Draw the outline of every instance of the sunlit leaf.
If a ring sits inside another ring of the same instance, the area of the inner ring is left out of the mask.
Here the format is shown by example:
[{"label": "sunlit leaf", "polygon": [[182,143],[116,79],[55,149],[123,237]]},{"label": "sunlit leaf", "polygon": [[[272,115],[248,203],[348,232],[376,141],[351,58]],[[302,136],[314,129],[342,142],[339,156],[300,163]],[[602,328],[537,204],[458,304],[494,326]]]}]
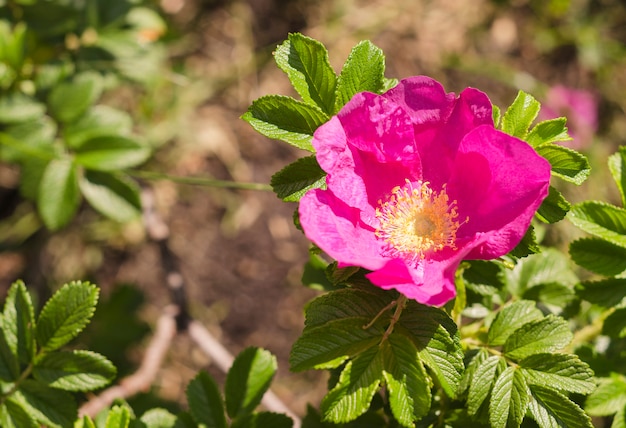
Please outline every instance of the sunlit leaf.
[{"label": "sunlit leaf", "polygon": [[524,139],[528,133],[528,129],[537,116],[540,108],[540,103],[530,95],[522,91],[519,91],[514,101],[507,109],[502,118],[502,130],[511,135]]},{"label": "sunlit leaf", "polygon": [[379,93],[383,90],[385,65],[385,58],[382,50],[366,40],[359,43],[352,50],[342,69],[337,82],[337,91],[335,111],[339,111],[356,93],[366,91],[375,93]]},{"label": "sunlit leaf", "polygon": [[504,354],[509,358],[517,360],[523,359],[531,355],[555,351],[563,348],[571,341],[572,335],[567,322],[562,318],[550,314],[544,318],[526,323],[510,335],[506,341],[503,348]]},{"label": "sunlit leaf", "polygon": [[626,248],[619,246],[600,238],[581,238],[571,243],[569,249],[570,256],[575,263],[586,269],[604,276],[614,276],[626,271]]},{"label": "sunlit leaf", "polygon": [[549,161],[552,167],[552,174],[566,181],[579,185],[583,183],[589,176],[591,168],[589,163],[586,157],[577,151],[561,146],[549,143],[540,145],[535,148],[537,153]]},{"label": "sunlit leaf", "polygon": [[272,176],[270,183],[277,196],[285,201],[292,202],[297,202],[308,190],[323,187],[325,183],[326,172],[321,169],[314,156],[301,158],[287,166]]}]

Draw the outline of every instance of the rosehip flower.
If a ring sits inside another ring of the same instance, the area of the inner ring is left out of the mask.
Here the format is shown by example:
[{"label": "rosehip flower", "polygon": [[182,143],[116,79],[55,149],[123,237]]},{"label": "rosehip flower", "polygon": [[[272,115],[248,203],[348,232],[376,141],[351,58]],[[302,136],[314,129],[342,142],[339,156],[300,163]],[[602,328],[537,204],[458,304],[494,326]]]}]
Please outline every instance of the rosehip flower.
[{"label": "rosehip flower", "polygon": [[525,142],[495,129],[493,125],[491,104],[486,94],[468,87],[458,97],[453,93],[446,93],[440,83],[427,77],[419,76],[402,80],[396,87],[381,95],[365,92],[357,94],[343,109],[315,132],[313,142],[318,162],[327,175],[327,188],[308,191],[299,202],[300,221],[306,236],[342,266],[359,266],[371,271],[367,276],[372,283],[384,289],[396,289],[407,297],[429,305],[443,305],[455,296],[454,275],[462,259],[492,259],[507,254],[520,242],[541,202],[548,194],[551,166]]}]

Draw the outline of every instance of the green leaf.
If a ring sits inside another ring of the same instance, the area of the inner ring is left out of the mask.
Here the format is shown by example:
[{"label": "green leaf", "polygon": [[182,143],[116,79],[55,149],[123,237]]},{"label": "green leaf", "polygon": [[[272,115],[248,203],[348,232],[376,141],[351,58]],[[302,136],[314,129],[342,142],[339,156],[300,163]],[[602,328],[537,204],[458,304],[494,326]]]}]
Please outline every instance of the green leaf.
[{"label": "green leaf", "polygon": [[40,428],[40,424],[34,419],[33,415],[18,402],[9,397],[0,407],[0,425],[4,428]]},{"label": "green leaf", "polygon": [[618,308],[607,317],[604,321],[602,330],[602,334],[603,334],[612,338],[622,338],[626,337],[626,307]]},{"label": "green leaf", "polygon": [[534,385],[529,387],[531,393],[531,397],[528,406],[528,410],[531,416],[537,423],[540,427],[551,428],[593,428],[590,418],[581,408],[562,394],[554,390]]},{"label": "green leaf", "polygon": [[258,405],[261,401],[264,394],[268,390],[277,368],[276,358],[268,351],[253,347],[249,347],[240,353],[235,359],[232,366],[227,375],[225,386],[225,402],[228,415],[232,418],[236,418],[251,413]]},{"label": "green leaf", "polygon": [[609,308],[620,304],[626,295],[626,278],[610,278],[604,280],[583,282],[577,286],[576,291],[580,297],[594,304],[600,305],[604,307]]},{"label": "green leaf", "polygon": [[621,375],[615,374],[608,378],[601,378],[598,387],[592,394],[587,397],[585,405],[586,412],[593,416],[609,416],[623,409],[626,405],[626,378]]},{"label": "green leaf", "polygon": [[567,392],[583,394],[590,394],[596,387],[593,376],[593,372],[586,363],[582,362],[576,355],[568,354],[556,353],[554,354],[537,354],[529,356],[520,362],[521,370],[529,384],[536,385],[559,390],[563,392]]},{"label": "green leaf", "polygon": [[574,205],[568,215],[569,220],[580,229],[586,232],[610,242],[621,247],[626,248],[626,210],[603,202],[591,201],[587,201]]},{"label": "green leaf", "polygon": [[128,428],[130,424],[131,420],[131,413],[129,409],[124,406],[119,406],[117,405],[112,407],[110,411],[108,412],[107,417],[105,424],[105,428]]},{"label": "green leaf", "polygon": [[91,391],[107,385],[116,375],[116,368],[110,361],[100,354],[84,350],[75,350],[66,352],[60,351],[46,354],[37,360],[33,369],[34,378],[51,387],[69,391]]},{"label": "green leaf", "polygon": [[503,345],[512,333],[527,323],[543,318],[543,314],[536,306],[535,302],[524,300],[520,300],[506,306],[497,314],[488,331],[488,345],[495,346]]},{"label": "green leaf", "polygon": [[534,228],[531,223],[522,239],[519,243],[510,253],[510,255],[517,258],[521,258],[529,256],[529,255],[539,253],[541,249],[538,244],[534,230]]},{"label": "green leaf", "polygon": [[151,153],[150,149],[142,144],[133,139],[127,137],[116,135],[108,135],[93,138],[83,143],[80,147],[76,149],[75,162],[89,169],[104,171],[117,171],[137,166],[143,163],[150,157]]},{"label": "green leaf", "polygon": [[190,411],[197,423],[203,424],[208,428],[226,428],[226,420],[224,412],[224,406],[222,397],[214,380],[207,372],[200,371],[192,381],[188,385],[186,393]]},{"label": "green leaf", "polygon": [[176,424],[175,422],[174,428],[198,428],[198,425],[193,418],[190,413],[186,412],[181,412],[177,414]]},{"label": "green leaf", "polygon": [[326,172],[322,170],[314,156],[301,158],[287,166],[272,176],[270,183],[277,196],[287,202],[297,202],[308,190],[316,188],[321,188],[325,186],[325,182]]},{"label": "green leaf", "polygon": [[537,212],[537,217],[542,221],[546,223],[556,223],[564,218],[571,207],[570,203],[565,199],[561,193],[552,186],[550,186],[548,196],[544,199]]},{"label": "green leaf", "polygon": [[154,408],[147,411],[141,416],[140,421],[145,424],[147,428],[174,428],[176,424],[177,417],[165,409],[161,408]]},{"label": "green leaf", "polygon": [[507,109],[502,119],[502,130],[509,134],[520,138],[525,139],[528,133],[528,129],[537,116],[540,108],[540,103],[530,95],[522,91],[519,91],[514,101]]},{"label": "green leaf", "polygon": [[70,81],[64,82],[59,84],[52,89],[48,98],[48,105],[51,113],[55,118],[64,123],[68,123],[73,121],[83,114],[91,105],[95,103],[102,93],[103,87],[103,81],[101,76],[95,72],[84,72],[77,75]]},{"label": "green leaf", "polygon": [[499,129],[500,129],[501,114],[501,110],[498,106],[494,105],[492,105],[492,115],[494,126],[495,127]]},{"label": "green leaf", "polygon": [[[35,317],[33,303],[24,283],[21,281],[16,281],[9,289],[5,303],[3,314],[2,326],[6,343],[10,349],[10,353],[17,356],[19,363],[24,364],[30,364],[35,354],[35,338],[34,334],[35,326]],[[12,358],[3,352],[3,357],[8,358],[7,362],[13,375],[15,375]]]},{"label": "green leaf", "polygon": [[545,353],[558,350],[568,345],[572,338],[572,334],[569,328],[567,321],[551,314],[544,318],[530,322],[525,324],[510,335],[506,341],[503,348],[504,354],[509,358],[516,360],[520,360],[535,354]]},{"label": "green leaf", "polygon": [[277,413],[267,412],[261,412],[257,413],[251,414],[243,418],[239,418],[233,421],[230,428],[289,428],[293,427],[293,420],[286,415]]},{"label": "green leaf", "polygon": [[72,395],[67,392],[48,387],[38,382],[31,380],[25,380],[20,385],[19,389],[12,395],[19,404],[26,408],[30,415],[38,421],[48,427],[66,427],[71,426],[77,418],[77,407]]},{"label": "green leaf", "polygon": [[572,271],[569,259],[561,252],[553,248],[547,248],[538,254],[532,255],[518,261],[514,269],[506,272],[508,286],[512,294],[518,296],[522,296],[528,289],[542,284],[551,283],[557,278],[559,282],[565,285],[572,286],[578,282],[576,274]]},{"label": "green leaf", "polygon": [[572,139],[568,133],[568,129],[566,126],[567,119],[563,117],[552,119],[540,122],[529,132],[525,140],[534,147],[544,144],[558,142],[571,141]]},{"label": "green leaf", "polygon": [[47,160],[55,157],[53,142],[56,136],[56,124],[47,116],[42,116],[33,121],[22,122],[8,126],[2,130],[5,134],[0,139],[0,158],[10,162],[22,162],[26,161],[30,158],[35,158]]},{"label": "green leaf", "polygon": [[414,421],[419,420],[427,414],[431,405],[431,383],[420,360],[417,349],[407,336],[394,332],[381,345],[381,351],[384,356],[384,366],[383,373],[389,397],[389,401],[392,412],[397,421],[403,426],[412,427]]},{"label": "green leaf", "polygon": [[611,173],[615,181],[619,191],[622,201],[622,206],[626,206],[626,146],[620,146],[617,152],[610,156],[608,160],[608,166]]},{"label": "green leaf", "polygon": [[75,422],[74,428],[96,428],[96,426],[93,421],[89,416],[86,415],[82,417],[82,418]]},{"label": "green leaf", "polygon": [[278,47],[274,54],[278,67],[286,73],[294,88],[306,103],[315,104],[323,110],[326,114],[330,115],[334,114],[335,98],[335,93],[337,77],[330,64],[328,56],[328,52],[322,43],[298,33],[288,35],[288,40]]},{"label": "green leaf", "polygon": [[550,283],[545,283],[537,285],[525,291],[522,295],[523,298],[540,302],[552,313],[558,314],[567,308],[567,306],[577,301],[577,297],[573,287],[555,282]]},{"label": "green leaf", "polygon": [[552,174],[566,181],[579,185],[583,183],[588,178],[591,168],[589,163],[586,157],[577,151],[561,146],[556,145],[549,143],[535,147],[537,153],[549,161],[552,167]]},{"label": "green leaf", "polygon": [[575,263],[588,270],[606,276],[616,276],[626,271],[626,248],[619,246],[600,238],[581,238],[571,243],[569,249],[570,256]]},{"label": "green leaf", "polygon": [[504,285],[502,268],[499,264],[492,261],[479,260],[464,261],[468,266],[462,270],[463,278],[468,289],[483,296],[491,296],[503,288]]},{"label": "green leaf", "polygon": [[99,137],[117,135],[125,136],[130,135],[132,128],[132,119],[126,112],[104,105],[97,105],[90,108],[75,121],[71,123],[64,128],[63,136],[68,146],[72,148],[78,148],[87,141]]},{"label": "green leaf", "polygon": [[141,210],[140,190],[138,185],[126,175],[95,171],[86,171],[84,175],[79,182],[81,192],[90,205],[102,214],[113,220],[120,222],[128,222],[140,216]]},{"label": "green leaf", "polygon": [[461,395],[465,393],[468,389],[474,378],[476,371],[489,356],[489,351],[485,348],[480,348],[480,349],[468,352],[469,361],[466,365],[466,369],[463,373],[461,381],[458,388],[457,395]]},{"label": "green leaf", "polygon": [[70,159],[57,159],[49,162],[43,174],[39,187],[37,201],[39,213],[46,227],[51,230],[57,230],[66,225],[74,216],[78,208],[80,201],[80,195],[78,185],[77,169]]},{"label": "green leaf", "polygon": [[320,407],[325,420],[336,423],[340,423],[352,421],[369,409],[372,399],[380,384],[383,374],[384,356],[379,347],[372,347],[348,362],[343,369],[335,386],[323,399]]},{"label": "green leaf", "polygon": [[7,124],[11,124],[37,120],[44,116],[45,110],[45,106],[37,101],[35,99],[20,92],[12,92],[8,94],[3,94],[0,98],[0,123]]},{"label": "green leaf", "polygon": [[97,287],[87,282],[74,281],[64,285],[47,301],[39,316],[36,333],[39,346],[45,351],[52,351],[64,345],[79,334],[89,322],[94,313],[98,298],[99,292]]},{"label": "green leaf", "polygon": [[14,325],[5,325],[6,323],[4,316],[0,316],[0,379],[9,382],[16,380],[19,376],[19,364],[15,350],[11,348],[7,341],[6,336],[7,335],[6,331],[15,327]]},{"label": "green leaf", "polygon": [[246,121],[258,132],[266,137],[284,141],[298,148],[309,151],[314,152],[311,142],[313,134],[318,127],[329,120],[328,116],[319,108],[285,96],[272,95],[259,98],[252,103],[247,112],[241,116]]},{"label": "green leaf", "polygon": [[367,91],[375,93],[380,93],[384,87],[385,58],[381,49],[372,44],[370,41],[364,40],[359,43],[353,48],[342,69],[337,82],[337,91],[335,111],[339,111],[356,93]]},{"label": "green leaf", "polygon": [[612,428],[626,428],[626,408],[624,408],[617,412],[617,413],[614,417],[611,427]]},{"label": "green leaf", "polygon": [[470,414],[477,415],[481,407],[491,393],[494,383],[500,372],[506,368],[506,362],[501,356],[492,355],[480,363],[476,369],[470,384],[467,401],[467,409]]},{"label": "green leaf", "polygon": [[513,426],[515,427],[520,425],[524,417],[529,400],[528,387],[524,378],[520,371],[512,367],[507,367],[498,377],[494,384],[491,396],[489,408],[489,414],[490,424],[493,428]]}]

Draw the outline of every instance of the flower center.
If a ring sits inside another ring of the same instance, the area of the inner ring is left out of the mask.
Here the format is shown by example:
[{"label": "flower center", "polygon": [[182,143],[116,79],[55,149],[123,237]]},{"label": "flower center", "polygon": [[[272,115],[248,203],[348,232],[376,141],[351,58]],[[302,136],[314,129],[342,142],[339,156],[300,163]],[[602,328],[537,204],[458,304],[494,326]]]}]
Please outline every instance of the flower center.
[{"label": "flower center", "polygon": [[444,186],[440,192],[436,192],[431,189],[428,182],[422,182],[412,183],[407,180],[406,185],[395,187],[386,201],[379,201],[379,206],[376,210],[376,216],[380,222],[379,227],[375,233],[377,237],[384,240],[388,245],[387,249],[392,255],[418,262],[427,252],[436,252],[448,247],[455,249],[456,233],[461,224],[457,221],[458,215],[456,201],[450,202]]}]

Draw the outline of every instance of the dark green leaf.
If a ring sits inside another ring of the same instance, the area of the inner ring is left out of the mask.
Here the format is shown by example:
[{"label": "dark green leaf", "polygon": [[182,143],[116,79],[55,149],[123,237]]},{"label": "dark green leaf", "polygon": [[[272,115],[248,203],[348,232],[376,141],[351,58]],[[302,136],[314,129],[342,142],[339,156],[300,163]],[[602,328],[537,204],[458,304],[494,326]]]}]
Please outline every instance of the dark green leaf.
[{"label": "dark green leaf", "polygon": [[465,393],[468,389],[473,380],[476,371],[489,356],[489,351],[485,348],[481,348],[474,351],[469,351],[469,363],[466,364],[466,368],[462,376],[461,382],[457,391],[457,395],[461,395]]},{"label": "dark green leaf", "polygon": [[12,325],[5,325],[6,321],[4,320],[4,316],[0,316],[0,379],[9,382],[16,380],[19,376],[19,364],[15,350],[11,348],[7,341],[6,336],[7,335],[6,331],[15,327]]},{"label": "dark green leaf", "polygon": [[131,413],[126,406],[116,406],[118,405],[112,407],[110,411],[108,412],[107,417],[105,424],[105,428],[128,428],[130,424],[131,420]]},{"label": "dark green leaf", "polygon": [[588,178],[591,168],[586,157],[580,153],[568,148],[550,143],[541,145],[535,148],[537,153],[549,161],[552,167],[552,174],[566,181],[579,185],[583,183]]},{"label": "dark green leaf", "polygon": [[101,95],[103,88],[103,83],[102,78],[98,73],[92,72],[84,72],[77,75],[70,81],[61,83],[52,89],[48,98],[48,104],[51,114],[60,121],[66,123],[72,122],[84,113]]},{"label": "dark green leaf", "polygon": [[85,142],[76,150],[75,162],[89,169],[104,171],[117,171],[137,166],[143,163],[150,157],[151,153],[149,148],[133,139],[126,137],[114,135],[96,137]]},{"label": "dark green leaf", "polygon": [[571,222],[584,231],[620,246],[626,248],[626,210],[603,202],[590,201],[586,201],[579,204],[574,205],[568,216]]},{"label": "dark green leaf", "polygon": [[37,101],[35,99],[20,92],[13,92],[8,94],[3,94],[0,98],[0,123],[6,124],[10,124],[37,120],[44,116],[45,110],[45,106]]},{"label": "dark green leaf", "polygon": [[593,377],[593,373],[587,364],[583,362],[575,355],[569,354],[555,353],[553,354],[537,354],[529,356],[520,362],[521,369],[528,383],[567,392],[583,394],[590,394],[596,387]]},{"label": "dark green leaf", "polygon": [[268,351],[253,347],[249,347],[240,353],[234,361],[232,366],[227,375],[225,386],[225,402],[228,415],[232,418],[241,417],[250,413],[257,407],[268,388],[277,369],[277,365],[276,358]]},{"label": "dark green leaf", "polygon": [[546,223],[555,223],[561,220],[565,217],[571,206],[561,193],[552,186],[549,189],[549,194],[546,199],[544,199],[537,212],[537,217],[542,221]]},{"label": "dark green leaf", "polygon": [[523,359],[531,355],[550,352],[558,350],[568,345],[572,338],[572,334],[566,321],[562,318],[550,314],[545,318],[529,322],[525,324],[510,335],[506,341],[503,348],[504,354],[509,358],[517,360]]},{"label": "dark green leaf", "polygon": [[76,167],[70,159],[59,159],[49,162],[44,172],[39,186],[37,202],[40,215],[47,228],[53,230],[57,230],[64,226],[72,219],[78,208],[80,201],[80,195],[78,185],[78,179]]},{"label": "dark green leaf", "polygon": [[175,422],[174,428],[198,428],[198,425],[193,418],[190,413],[186,412],[181,412],[177,414],[176,424]]},{"label": "dark green leaf", "polygon": [[540,122],[529,132],[525,140],[534,147],[536,147],[542,144],[567,141],[571,141],[572,139],[568,133],[568,129],[566,126],[567,118],[561,117]]},{"label": "dark green leaf", "polygon": [[608,378],[604,378],[600,380],[598,388],[588,397],[585,404],[585,408],[588,413],[593,416],[609,416],[623,409],[626,405],[626,379],[621,375],[615,374]]},{"label": "dark green leaf", "polygon": [[313,134],[318,127],[330,119],[320,108],[296,100],[289,97],[274,95],[262,97],[254,101],[242,118],[250,124],[255,130],[269,138],[281,140],[301,149],[314,152],[311,142]]},{"label": "dark green leaf", "polygon": [[44,351],[51,351],[59,348],[78,335],[90,321],[95,309],[99,294],[98,288],[86,282],[71,282],[62,287],[47,301],[40,314],[37,324],[37,342]]},{"label": "dark green leaf", "polygon": [[607,280],[583,282],[577,286],[576,293],[582,298],[592,303],[600,305],[609,308],[620,304],[626,295],[626,278],[611,278]]},{"label": "dark green leaf", "polygon": [[86,171],[84,175],[79,182],[82,193],[89,204],[102,214],[114,220],[121,222],[126,222],[137,218],[141,213],[141,209],[140,190],[138,185],[131,179],[125,175],[119,174],[95,171]]},{"label": "dark green leaf", "polygon": [[590,418],[579,406],[557,391],[534,385],[529,387],[531,392],[530,401],[528,405],[528,409],[531,416],[537,423],[540,427],[559,428],[593,428]]},{"label": "dark green leaf", "polygon": [[0,158],[10,162],[23,162],[32,157],[45,160],[51,159],[55,157],[53,142],[56,135],[56,124],[47,116],[43,116],[34,121],[23,122],[9,126],[3,129],[4,135],[0,139]]},{"label": "dark green leaf", "polygon": [[489,329],[488,336],[488,343],[492,346],[496,346],[503,345],[513,332],[527,323],[543,318],[542,312],[536,307],[535,302],[525,300],[521,300],[512,303],[504,307],[497,315]]},{"label": "dark green leaf", "polygon": [[288,40],[278,47],[274,54],[277,66],[287,74],[293,86],[305,102],[319,106],[326,114],[330,115],[334,114],[336,82],[337,78],[330,64],[327,51],[322,43],[298,33],[289,34]]},{"label": "dark green leaf", "polygon": [[530,225],[522,239],[519,243],[510,253],[510,255],[517,258],[521,258],[526,257],[529,255],[539,253],[541,250],[537,242],[536,237],[534,230],[534,226]]},{"label": "dark green leaf", "polygon": [[17,402],[27,409],[31,416],[48,427],[68,427],[72,426],[77,417],[77,407],[72,395],[67,392],[48,387],[38,382],[30,380],[26,380],[21,383],[19,388],[13,396]]},{"label": "dark green leaf", "polygon": [[600,238],[582,238],[571,243],[569,249],[570,256],[575,263],[584,268],[593,272],[606,276],[615,276],[620,274],[626,270],[626,248],[619,246]]},{"label": "dark green leaf", "polygon": [[618,151],[609,157],[608,162],[609,169],[617,185],[621,198],[622,202],[622,206],[626,206],[626,146],[621,146]]},{"label": "dark green leaf", "polygon": [[502,119],[502,130],[509,134],[523,139],[527,136],[529,127],[536,118],[540,108],[540,104],[530,95],[522,91],[519,91],[514,101],[507,109]]},{"label": "dark green leaf", "polygon": [[613,312],[605,319],[603,324],[602,333],[607,336],[614,338],[622,338],[626,337],[626,307],[618,308]]},{"label": "dark green leaf", "polygon": [[[19,363],[26,364],[30,364],[35,354],[35,339],[34,335],[35,325],[35,317],[33,303],[24,283],[21,281],[16,281],[10,288],[8,292],[4,307],[2,325],[6,341],[13,355],[17,355]],[[7,363],[11,364],[11,371],[17,367],[12,367],[11,358],[3,353],[3,357],[9,357]]]},{"label": "dark green leaf", "polygon": [[508,286],[512,294],[519,296],[523,295],[529,289],[541,284],[552,283],[557,277],[559,282],[565,285],[572,286],[578,282],[578,278],[572,270],[569,259],[561,252],[553,248],[547,248],[538,254],[532,255],[518,261],[515,267],[512,271],[506,271]]},{"label": "dark green leaf", "polygon": [[105,105],[96,105],[88,110],[75,121],[65,127],[63,135],[68,146],[74,148],[79,148],[82,144],[91,139],[99,137],[115,135],[128,136],[132,129],[132,119],[127,113]]},{"label": "dark green leaf", "polygon": [[569,305],[576,301],[577,299],[574,288],[560,283],[553,282],[551,283],[545,283],[537,285],[525,291],[522,295],[523,298],[540,302],[553,313],[558,314]]},{"label": "dark green leaf", "polygon": [[40,428],[40,424],[34,419],[34,417],[23,405],[9,397],[0,407],[0,425],[4,428]]},{"label": "dark green leaf", "polygon": [[506,362],[501,356],[492,355],[480,363],[476,369],[473,376],[469,387],[469,391],[467,401],[467,409],[470,414],[476,415],[485,401],[491,393],[494,383],[500,372],[506,368]]},{"label": "dark green leaf", "polygon": [[52,387],[69,391],[88,391],[100,388],[109,383],[116,376],[116,367],[102,355],[90,351],[80,350],[65,352],[61,351],[49,353],[38,359],[33,369],[34,378]]},{"label": "dark green leaf", "polygon": [[369,41],[365,40],[356,45],[352,50],[342,69],[337,82],[337,91],[335,111],[339,111],[356,93],[367,91],[375,93],[383,92],[384,84],[385,58],[382,50],[374,45]]},{"label": "dark green leaf", "polygon": [[326,172],[321,169],[315,157],[315,156],[301,158],[287,166],[277,173],[272,176],[270,183],[277,196],[285,201],[292,202],[297,202],[310,189],[325,187],[325,182]]},{"label": "dark green leaf", "polygon": [[521,423],[524,417],[529,400],[528,387],[524,378],[520,371],[513,367],[507,367],[498,377],[495,382],[493,388],[489,408],[489,417],[491,427],[496,428],[500,427],[505,428],[509,426],[518,427]]},{"label": "dark green leaf", "polygon": [[337,383],[322,400],[321,409],[324,419],[335,423],[350,422],[368,410],[373,397],[379,386],[383,376],[384,356],[379,347],[371,347],[348,362],[342,371]]},{"label": "dark green leaf", "polygon": [[197,423],[203,424],[208,428],[226,428],[226,421],[224,411],[224,406],[222,397],[214,380],[208,373],[201,370],[189,384],[186,393],[189,405],[190,411]]},{"label": "dark green leaf", "polygon": [[[465,281],[466,287],[482,295],[492,295],[504,287],[502,267],[493,261],[479,260],[470,260],[465,262],[468,266],[463,269],[463,278]],[[483,294],[483,290],[488,290],[487,294]]]},{"label": "dark green leaf", "polygon": [[293,420],[286,415],[277,413],[267,412],[261,412],[248,415],[243,418],[239,418],[233,421],[231,428],[291,428],[293,425]]}]

